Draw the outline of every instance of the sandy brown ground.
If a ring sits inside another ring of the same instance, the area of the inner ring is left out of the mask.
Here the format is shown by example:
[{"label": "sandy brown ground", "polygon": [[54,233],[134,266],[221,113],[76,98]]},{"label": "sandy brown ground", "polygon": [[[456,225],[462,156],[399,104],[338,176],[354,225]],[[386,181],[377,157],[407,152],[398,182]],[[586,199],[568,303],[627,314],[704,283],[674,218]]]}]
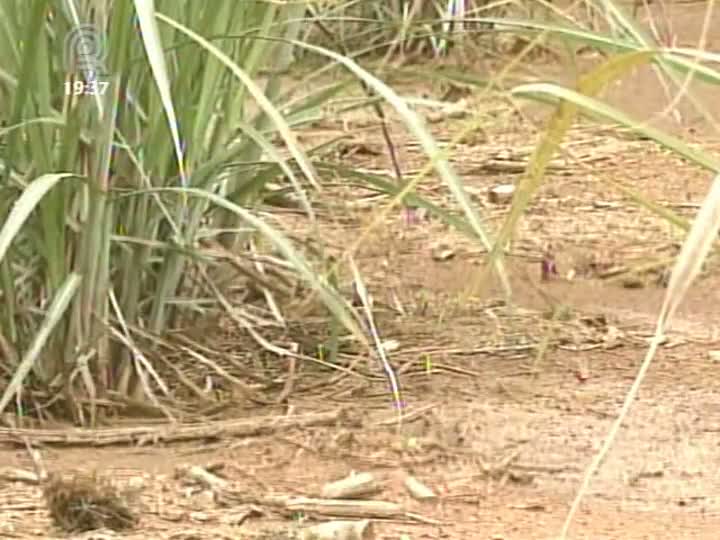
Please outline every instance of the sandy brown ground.
[{"label": "sandy brown ground", "polygon": [[[200,490],[188,488],[173,475],[177,465],[223,463],[223,474],[251,493],[277,493],[314,496],[324,484],[356,471],[375,472],[385,483],[377,499],[396,502],[436,524],[397,520],[375,522],[376,539],[547,539],[556,537],[585,470],[610,427],[642,359],[665,290],[650,279],[639,289],[625,288],[621,282],[586,278],[539,283],[539,262],[545,245],[551,242],[561,275],[594,259],[624,265],[652,259],[678,239],[678,233],[630,202],[604,179],[619,181],[666,204],[700,202],[711,176],[642,141],[628,141],[610,133],[604,140],[595,132],[575,131],[576,153],[602,157],[551,175],[522,224],[518,244],[525,256],[510,259],[516,303],[529,311],[514,316],[491,302],[498,294],[495,287],[459,306],[454,300],[482,268],[482,249],[436,221],[406,227],[393,212],[383,228],[362,245],[358,260],[378,304],[402,303],[406,314],[387,313],[379,317],[384,338],[399,341],[393,361],[402,368],[402,387],[409,412],[426,411],[399,431],[389,421],[395,415],[384,378],[374,369],[361,369],[362,376],[346,379],[337,388],[292,394],[287,407],[245,408],[237,413],[254,417],[349,406],[362,426],[343,425],[285,432],[262,437],[140,447],[80,448],[44,447],[41,452],[50,471],[98,470],[117,479],[144,478],[141,528],[126,538],[247,538],[265,526],[280,532],[290,524],[270,515],[241,520],[245,506],[222,508]],[[611,453],[593,480],[569,535],[574,539],[651,539],[718,538],[720,527],[720,404],[717,366],[708,354],[717,348],[717,319],[720,277],[711,269],[690,291],[667,345],[660,352]],[[487,128],[485,138],[465,146],[453,160],[472,193],[482,194],[493,184],[516,181],[518,173],[491,174],[481,169],[491,151],[504,147],[511,151],[535,143],[535,132],[523,133],[516,118],[499,114]],[[49,538],[61,535],[50,524],[38,487],[0,483],[0,538]],[[609,99],[638,117],[650,117],[667,103],[655,77],[642,72],[611,92]],[[325,195],[336,210],[324,224],[328,236],[343,247],[368,221],[361,211],[338,216],[341,191],[328,190]],[[696,39],[702,5],[678,7],[675,28],[681,43]],[[713,151],[712,127],[692,118],[681,124],[665,121],[666,126]],[[420,503],[408,496],[401,481],[410,472],[439,494],[437,501]],[[0,465],[33,469],[24,449],[0,443]],[[423,165],[417,146],[404,143],[400,128],[394,130],[404,165],[411,169]],[[481,194],[476,201],[491,223],[498,223],[505,209],[488,204]],[[568,306],[568,320],[554,324],[539,315],[551,307]],[[357,155],[351,158],[369,168],[390,169],[386,157]],[[440,187],[429,182],[418,189],[437,203],[450,200]],[[431,255],[439,241],[457,253],[451,261],[436,262]],[[440,138],[459,127],[451,122],[432,127]],[[552,346],[538,359],[537,343],[550,334]],[[357,131],[382,149],[377,131]],[[718,44],[720,26],[716,23],[708,44]],[[704,99],[704,103],[718,113],[718,100]],[[691,215],[692,209],[674,207],[680,214]],[[559,74],[557,65],[538,68]],[[279,532],[262,538],[286,538]]]}]

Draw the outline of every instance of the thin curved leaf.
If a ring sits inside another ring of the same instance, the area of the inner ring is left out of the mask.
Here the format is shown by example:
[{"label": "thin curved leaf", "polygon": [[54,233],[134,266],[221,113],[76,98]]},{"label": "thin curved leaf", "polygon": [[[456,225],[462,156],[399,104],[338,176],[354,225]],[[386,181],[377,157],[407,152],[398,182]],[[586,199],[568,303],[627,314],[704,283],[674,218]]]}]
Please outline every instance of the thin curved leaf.
[{"label": "thin curved leaf", "polygon": [[13,206],[0,232],[0,261],[3,259],[11,243],[29,216],[46,194],[61,180],[75,175],[67,173],[49,174],[39,177],[28,185]]},{"label": "thin curved leaf", "polygon": [[5,391],[0,399],[0,412],[1,414],[14,395],[21,391],[23,381],[29,373],[39,357],[52,332],[65,313],[72,299],[79,287],[82,279],[78,273],[72,273],[66,279],[58,291],[39,330],[21,361]]}]

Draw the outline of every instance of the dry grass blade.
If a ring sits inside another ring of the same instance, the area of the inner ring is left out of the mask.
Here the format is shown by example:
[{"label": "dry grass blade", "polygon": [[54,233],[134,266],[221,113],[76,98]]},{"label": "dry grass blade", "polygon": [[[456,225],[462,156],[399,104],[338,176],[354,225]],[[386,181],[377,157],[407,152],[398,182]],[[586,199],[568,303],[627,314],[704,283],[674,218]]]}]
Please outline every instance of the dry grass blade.
[{"label": "dry grass blade", "polygon": [[22,384],[40,356],[52,333],[63,316],[80,285],[81,277],[77,274],[71,274],[59,290],[50,307],[43,324],[23,358],[11,381],[0,398],[0,413],[7,406],[13,396],[22,391]]},{"label": "dry grass blade", "polygon": [[663,333],[692,282],[698,274],[720,230],[720,174],[713,180],[710,191],[706,197],[697,215],[694,223],[683,245],[668,285],[668,289],[658,322],[658,331]]},{"label": "dry grass blade", "polygon": [[720,174],[714,178],[711,188],[700,209],[689,233],[685,240],[672,273],[662,308],[658,317],[656,330],[649,348],[615,422],[613,424],[603,445],[586,471],[581,487],[567,515],[561,534],[563,540],[567,537],[569,527],[592,478],[610,449],[622,424],[625,420],[658,348],[664,338],[665,332],[671,321],[672,317],[692,282],[697,275],[720,230]]},{"label": "dry grass blade", "polygon": [[350,257],[350,265],[353,272],[355,289],[363,306],[367,325],[372,336],[375,346],[383,367],[390,383],[393,395],[398,412],[398,421],[402,420],[402,409],[403,405],[398,380],[394,370],[388,361],[383,344],[376,327],[372,311],[372,304],[359,271],[353,259]]},{"label": "dry grass blade", "polygon": [[[464,188],[462,181],[447,158],[446,152],[442,151],[428,129],[425,123],[394,90],[350,59],[324,48],[293,40],[294,46],[317,53],[342,65],[391,105],[402,119],[406,127],[418,140],[428,158],[426,167],[414,179],[410,180],[393,200],[387,210],[402,201],[419,183],[431,169],[435,169],[461,208],[470,226],[487,249],[491,249],[493,243],[475,206]],[[508,276],[500,256],[491,261],[505,291],[508,296],[511,290]],[[352,254],[366,237],[367,231],[358,238],[349,250]],[[375,228],[385,214],[380,212],[368,230]]]}]

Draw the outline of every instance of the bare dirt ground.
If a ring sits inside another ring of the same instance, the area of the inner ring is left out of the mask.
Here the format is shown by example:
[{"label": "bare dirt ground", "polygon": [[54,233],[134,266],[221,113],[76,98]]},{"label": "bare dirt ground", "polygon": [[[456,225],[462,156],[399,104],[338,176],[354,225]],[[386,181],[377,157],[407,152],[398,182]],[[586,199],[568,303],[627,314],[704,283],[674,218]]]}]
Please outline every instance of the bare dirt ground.
[{"label": "bare dirt ground", "polygon": [[[398,342],[390,357],[401,377],[403,396],[410,418],[399,430],[386,380],[373,362],[356,365],[356,375],[312,388],[306,383],[322,381],[335,373],[311,366],[297,366],[298,387],[283,405],[249,407],[235,400],[221,418],[255,418],[348,408],[351,415],[328,426],[278,430],[252,437],[209,437],[202,441],[97,447],[40,446],[49,471],[97,470],[115,479],[141,482],[141,525],[122,538],[288,538],[280,532],[303,522],[302,512],[281,513],[248,500],[225,505],[175,472],[179,465],[224,466],[220,474],[247,497],[274,494],[317,497],[323,485],[354,472],[373,472],[384,484],[374,499],[399,503],[408,516],[374,521],[376,539],[555,539],[589,462],[601,445],[642,360],[665,289],[654,274],[615,279],[587,269],[634,266],[674,254],[679,233],[634,204],[610,182],[622,183],[689,217],[709,186],[710,175],[645,142],[612,131],[577,127],[522,224],[510,264],[516,309],[502,305],[495,284],[460,302],[459,295],[482,274],[483,248],[434,219],[405,225],[395,211],[364,241],[356,258],[377,304],[377,321],[384,339]],[[693,287],[614,447],[591,484],[570,534],[573,539],[652,539],[717,538],[720,527],[720,382],[715,378],[720,280],[711,260],[706,274]],[[483,101],[478,107],[489,119],[478,138],[462,146],[453,159],[488,224],[498,225],[507,208],[486,202],[487,187],[516,181],[538,134],[504,106]],[[33,469],[25,448],[0,442],[0,538],[51,538],[64,536],[52,527],[38,486],[7,480],[8,468]],[[326,189],[316,202],[324,205],[323,232],[337,248],[346,248],[369,223],[369,210],[344,204],[359,198],[342,185]],[[654,75],[647,71],[611,91],[609,100],[636,116],[649,118],[667,104]],[[372,170],[391,170],[376,127],[355,127],[346,145],[347,159]],[[703,5],[678,5],[674,27],[681,43],[696,39]],[[663,125],[713,152],[718,149],[711,127],[695,120]],[[422,153],[396,125],[392,130],[407,172],[423,166]],[[435,500],[420,503],[409,496],[402,483],[411,473],[438,494]],[[561,276],[550,282],[540,282],[540,258],[550,244]],[[448,208],[451,198],[437,180],[426,180],[417,191]],[[212,348],[236,355],[239,338],[220,331],[211,338]],[[462,126],[463,119],[433,124],[433,132],[443,141]],[[343,131],[308,131],[306,138],[315,142]],[[432,255],[445,248],[455,256],[439,262]],[[720,26],[715,22],[709,44],[718,43]],[[403,87],[406,95],[434,90]],[[562,76],[556,65],[537,67]],[[717,114],[717,100],[703,100]]]}]

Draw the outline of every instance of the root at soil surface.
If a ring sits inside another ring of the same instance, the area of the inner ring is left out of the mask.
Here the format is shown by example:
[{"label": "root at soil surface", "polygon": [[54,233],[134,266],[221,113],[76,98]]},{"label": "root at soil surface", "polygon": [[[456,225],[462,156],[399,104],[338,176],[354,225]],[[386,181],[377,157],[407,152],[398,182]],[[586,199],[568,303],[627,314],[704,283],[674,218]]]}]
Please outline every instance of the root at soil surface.
[{"label": "root at soil surface", "polygon": [[21,443],[28,441],[49,445],[107,446],[121,444],[134,444],[139,445],[163,442],[173,442],[206,439],[218,439],[230,437],[245,437],[261,435],[294,428],[303,428],[321,425],[332,425],[340,420],[347,423],[354,421],[347,409],[340,408],[333,411],[292,416],[277,416],[227,421],[207,422],[202,424],[142,426],[123,428],[59,430],[46,430],[14,429],[0,428],[0,442]]}]

